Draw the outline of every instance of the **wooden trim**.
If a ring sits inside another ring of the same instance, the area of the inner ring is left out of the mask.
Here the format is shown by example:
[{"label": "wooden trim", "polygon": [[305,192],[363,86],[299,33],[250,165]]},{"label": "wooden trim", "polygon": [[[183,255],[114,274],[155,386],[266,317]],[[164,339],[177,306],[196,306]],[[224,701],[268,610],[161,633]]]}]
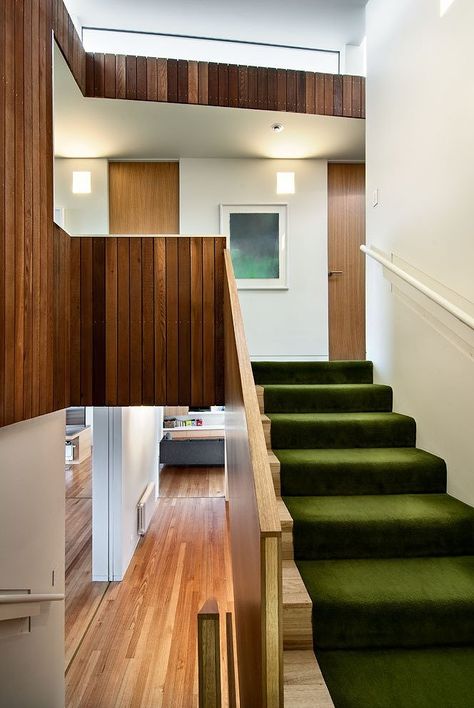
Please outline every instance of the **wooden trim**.
[{"label": "wooden trim", "polygon": [[220,666],[220,639],[219,612],[216,600],[212,598],[207,600],[198,614],[198,673],[199,695],[199,708],[221,708],[222,700]]},{"label": "wooden trim", "polygon": [[255,386],[251,367],[230,253],[226,250],[224,254],[225,273],[224,288],[226,438],[229,496],[229,515],[234,587],[237,653],[239,673],[239,689],[242,705],[275,708],[283,705],[282,648],[281,531],[281,527]]}]

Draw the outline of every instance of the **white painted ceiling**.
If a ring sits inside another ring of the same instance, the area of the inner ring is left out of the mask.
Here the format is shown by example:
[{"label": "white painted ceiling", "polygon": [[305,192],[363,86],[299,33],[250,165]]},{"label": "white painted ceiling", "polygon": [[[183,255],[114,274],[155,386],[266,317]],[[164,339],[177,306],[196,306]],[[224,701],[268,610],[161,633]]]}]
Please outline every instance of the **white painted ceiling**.
[{"label": "white painted ceiling", "polygon": [[[62,157],[99,157],[133,159],[175,159],[183,157],[272,158],[320,158],[336,160],[364,160],[365,142],[365,121],[360,120],[265,111],[245,110],[206,106],[195,106],[110,99],[83,98],[60,52],[55,48],[54,113],[54,133],[55,155]],[[272,123],[283,123],[285,129],[278,134],[271,130]]]},{"label": "white painted ceiling", "polygon": [[82,26],[86,26],[223,38],[330,49],[340,49],[346,44],[360,44],[365,34],[365,6],[368,0],[160,0],[65,0],[69,12],[76,17]]}]

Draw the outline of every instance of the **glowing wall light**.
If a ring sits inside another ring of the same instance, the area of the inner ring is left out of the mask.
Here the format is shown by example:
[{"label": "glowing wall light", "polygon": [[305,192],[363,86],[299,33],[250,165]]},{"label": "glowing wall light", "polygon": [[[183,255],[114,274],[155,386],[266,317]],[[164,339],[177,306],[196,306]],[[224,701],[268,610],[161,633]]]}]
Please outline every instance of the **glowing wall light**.
[{"label": "glowing wall light", "polygon": [[295,172],[277,172],[277,194],[295,194]]},{"label": "glowing wall light", "polygon": [[91,171],[73,171],[72,192],[76,194],[84,194],[91,193]]}]

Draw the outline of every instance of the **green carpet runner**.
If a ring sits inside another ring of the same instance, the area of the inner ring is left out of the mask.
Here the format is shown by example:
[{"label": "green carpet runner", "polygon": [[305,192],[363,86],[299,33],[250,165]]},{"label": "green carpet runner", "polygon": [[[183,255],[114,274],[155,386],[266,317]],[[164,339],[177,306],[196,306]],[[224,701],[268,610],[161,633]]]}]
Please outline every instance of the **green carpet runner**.
[{"label": "green carpet runner", "polygon": [[446,494],[446,465],[442,459],[416,448],[416,424],[412,418],[392,412],[392,389],[374,384],[371,362],[352,362],[254,362],[253,367],[256,383],[264,386],[265,413],[271,420],[271,445],[281,464],[282,495],[294,521],[295,560],[313,602],[314,648],[336,708],[468,708],[474,705],[474,510]]}]

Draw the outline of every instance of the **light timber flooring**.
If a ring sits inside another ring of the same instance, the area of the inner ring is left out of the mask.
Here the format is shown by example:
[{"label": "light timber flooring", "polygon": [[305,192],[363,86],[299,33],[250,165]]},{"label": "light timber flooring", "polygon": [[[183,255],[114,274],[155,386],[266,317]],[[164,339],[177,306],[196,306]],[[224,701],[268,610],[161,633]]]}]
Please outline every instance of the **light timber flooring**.
[{"label": "light timber flooring", "polygon": [[[193,708],[197,706],[197,650],[196,646],[197,612],[208,598],[215,596],[224,622],[225,611],[232,609],[231,569],[228,549],[225,498],[208,495],[215,490],[222,493],[224,482],[223,469],[215,468],[207,481],[202,478],[203,486],[197,485],[195,472],[204,470],[180,467],[167,471],[165,493],[158,501],[158,506],[147,533],[138,546],[125,577],[121,583],[111,583],[66,674],[66,705],[70,708],[77,707],[136,708],[140,707]],[[222,652],[223,695],[227,696],[225,680],[227,674],[225,647]],[[206,496],[195,496],[196,484],[201,491],[208,489]],[[193,496],[182,496],[187,490],[193,492]]]},{"label": "light timber flooring", "polygon": [[222,467],[212,466],[207,467],[203,466],[189,467],[165,465],[160,472],[159,480],[160,497],[224,497],[224,475]]},{"label": "light timber flooring", "polygon": [[108,582],[92,582],[92,456],[80,464],[67,466],[65,472],[66,513],[65,530],[66,534],[65,555],[65,665],[66,671],[108,587]]}]

